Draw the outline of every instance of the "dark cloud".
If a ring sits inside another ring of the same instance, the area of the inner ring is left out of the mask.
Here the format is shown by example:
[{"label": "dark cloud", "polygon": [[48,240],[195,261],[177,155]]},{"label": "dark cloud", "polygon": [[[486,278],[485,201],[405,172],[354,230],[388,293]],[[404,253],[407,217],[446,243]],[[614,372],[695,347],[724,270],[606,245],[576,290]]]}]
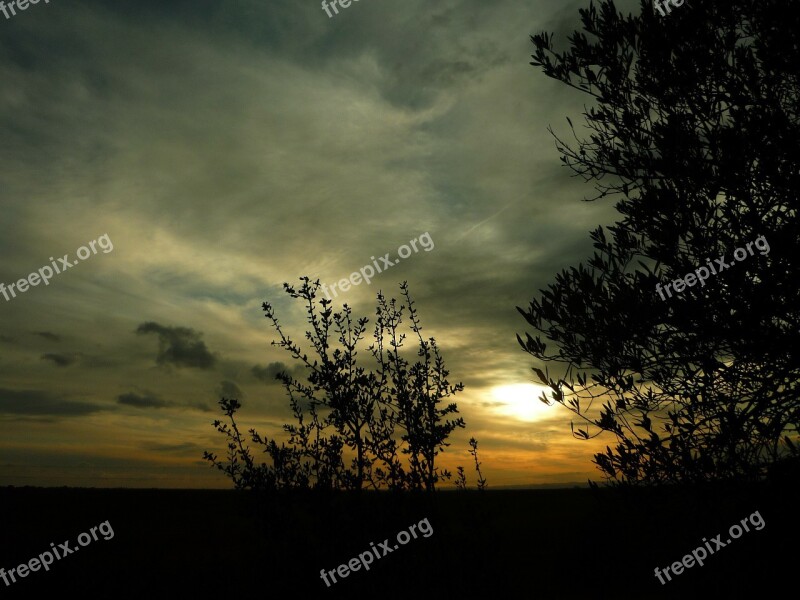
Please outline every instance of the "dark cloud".
[{"label": "dark cloud", "polygon": [[45,331],[39,332],[33,332],[37,335],[41,337],[50,341],[59,342],[61,341],[61,337],[58,335],[51,332]]},{"label": "dark cloud", "polygon": [[137,408],[163,408],[168,406],[168,403],[154,394],[150,393],[138,394],[131,392],[117,396],[117,403],[130,406]]},{"label": "dark cloud", "polygon": [[217,388],[217,395],[227,398],[231,398],[240,399],[244,398],[244,394],[242,390],[233,382],[225,380],[221,382]]},{"label": "dark cloud", "polygon": [[265,367],[258,365],[253,366],[251,370],[252,374],[258,379],[267,383],[272,383],[276,382],[275,376],[282,371],[296,376],[303,371],[303,365],[296,365],[293,369],[281,362],[273,362]]},{"label": "dark cloud", "polygon": [[77,357],[74,355],[59,354],[51,353],[47,353],[39,357],[43,360],[49,360],[53,362],[56,366],[61,367],[65,367],[69,366],[73,364],[77,361]]},{"label": "dark cloud", "polygon": [[91,368],[108,368],[119,367],[125,364],[125,360],[99,355],[91,355],[81,354],[81,364],[86,367]]},{"label": "dark cloud", "polygon": [[147,442],[147,443],[142,444],[142,448],[146,450],[160,452],[177,454],[181,455],[192,454],[199,454],[205,448],[198,444],[190,442],[176,444],[170,443]]},{"label": "dark cloud", "polygon": [[15,390],[0,388],[0,413],[15,415],[52,416],[62,417],[87,415],[104,410],[100,405],[86,402],[71,402],[48,392],[37,390]]},{"label": "dark cloud", "polygon": [[117,396],[117,403],[140,409],[149,409],[176,408],[180,410],[190,409],[202,412],[212,412],[211,406],[204,402],[193,402],[183,403],[173,402],[165,400],[155,393],[147,390],[142,390],[139,392],[130,392]]},{"label": "dark cloud", "polygon": [[216,357],[212,355],[205,343],[200,339],[202,334],[192,329],[183,327],[172,327],[164,326],[154,322],[142,323],[136,330],[137,334],[156,333],[159,337],[159,351],[156,361],[159,365],[173,365],[177,367],[191,367],[201,369],[210,369],[216,364]]}]

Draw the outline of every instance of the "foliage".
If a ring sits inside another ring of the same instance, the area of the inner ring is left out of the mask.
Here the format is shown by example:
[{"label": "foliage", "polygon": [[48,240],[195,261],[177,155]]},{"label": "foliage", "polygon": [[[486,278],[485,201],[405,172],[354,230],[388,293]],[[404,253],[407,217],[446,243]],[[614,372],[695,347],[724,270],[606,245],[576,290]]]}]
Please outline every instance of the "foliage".
[{"label": "foliage", "polygon": [[[434,338],[424,339],[420,321],[406,282],[401,284],[402,300],[388,300],[379,292],[372,343],[367,349],[377,368],[369,371],[359,360],[359,348],[367,330],[368,318],[355,319],[346,303],[341,312],[334,313],[327,299],[315,300],[320,284],[305,277],[299,289],[283,284],[288,295],[304,304],[310,329],[304,336],[316,355],[313,359],[284,331],[270,302],[263,303],[263,310],[279,337],[273,344],[282,348],[303,365],[307,377],[303,381],[283,371],[277,375],[287,393],[296,423],[283,426],[289,441],[280,445],[250,429],[250,437],[270,457],[272,464],[256,464],[236,425],[233,414],[241,407],[237,400],[223,399],[219,402],[230,423],[214,422],[218,430],[228,438],[227,462],[206,451],[205,458],[232,479],[236,488],[263,489],[300,488],[357,490],[362,488],[433,491],[439,482],[451,479],[452,473],[436,466],[436,458],[446,449],[451,432],[465,426],[455,403],[442,403],[464,389],[461,383],[450,385],[444,362]],[[417,345],[417,361],[412,364],[405,353],[406,334],[401,327],[407,319]]]},{"label": "foliage", "polygon": [[478,442],[474,437],[469,440],[470,449],[470,453],[473,457],[478,478],[477,487],[478,490],[481,491],[485,490],[487,486],[487,481],[483,476],[480,467],[481,463],[479,462],[478,455]]},{"label": "foliage", "polygon": [[[480,469],[480,464],[478,457],[477,450],[478,442],[474,437],[469,440],[470,449],[468,453],[473,457],[478,480],[477,483],[477,488],[480,492],[487,488],[487,482]],[[462,491],[467,490],[467,481],[465,471],[463,466],[457,466],[457,474],[454,481],[456,489]]]},{"label": "foliage", "polygon": [[[797,207],[800,188],[800,124],[798,118],[800,14],[773,0],[690,3],[664,19],[644,0],[639,15],[622,16],[608,0],[580,11],[584,31],[572,34],[568,52],[556,53],[550,33],[533,36],[533,63],[549,76],[593,98],[584,114],[588,137],[581,138],[568,118],[575,144],[555,138],[562,162],[577,175],[595,184],[597,199],[614,197],[621,219],[612,226],[591,233],[596,251],[588,262],[561,272],[527,309],[517,308],[537,335],[516,336],[523,349],[542,363],[559,365],[557,374],[534,367],[539,379],[552,389],[542,400],[563,405],[589,425],[572,431],[584,440],[608,431],[616,437],[616,446],[594,456],[596,465],[611,482],[635,484],[724,479],[758,480],[788,449],[781,441],[797,435],[800,418],[797,282],[800,273]],[[772,254],[757,254],[664,301],[653,290],[722,256],[730,262],[733,250],[764,235]],[[543,337],[556,344],[550,350]]]}]

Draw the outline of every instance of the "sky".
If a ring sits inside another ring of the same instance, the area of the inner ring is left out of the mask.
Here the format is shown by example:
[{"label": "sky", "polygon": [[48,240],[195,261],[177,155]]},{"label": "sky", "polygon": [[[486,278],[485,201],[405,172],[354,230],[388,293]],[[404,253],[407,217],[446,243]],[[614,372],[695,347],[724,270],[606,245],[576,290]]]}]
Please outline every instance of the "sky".
[{"label": "sky", "polygon": [[269,300],[286,330],[299,339],[305,330],[304,313],[281,289],[305,276],[333,284],[388,254],[397,264],[332,298],[336,309],[346,302],[356,314],[373,317],[377,292],[398,297],[400,281],[407,280],[427,335],[436,337],[451,375],[466,387],[455,399],[468,427],[455,433],[439,464],[470,466],[467,439],[477,437],[484,475],[491,486],[578,482],[600,477],[590,457],[614,439],[575,441],[570,432],[570,412],[538,402],[531,357],[521,350],[514,336],[529,330],[515,307],[525,306],[562,270],[592,255],[589,230],[614,221],[613,205],[583,201],[593,190],[561,165],[549,127],[564,134],[567,115],[580,122],[586,98],[531,67],[531,34],[551,30],[564,45],[585,1],[361,0],[329,17],[316,0],[260,0],[80,1],[50,0],[0,20],[0,281],[7,287],[37,271],[36,285],[0,298],[0,485],[124,487],[230,487],[230,483],[201,458],[204,450],[224,451],[223,438],[212,428],[221,394],[241,398],[240,424],[274,437],[292,417],[283,388],[270,377],[293,360],[269,342],[276,338],[260,306]]}]

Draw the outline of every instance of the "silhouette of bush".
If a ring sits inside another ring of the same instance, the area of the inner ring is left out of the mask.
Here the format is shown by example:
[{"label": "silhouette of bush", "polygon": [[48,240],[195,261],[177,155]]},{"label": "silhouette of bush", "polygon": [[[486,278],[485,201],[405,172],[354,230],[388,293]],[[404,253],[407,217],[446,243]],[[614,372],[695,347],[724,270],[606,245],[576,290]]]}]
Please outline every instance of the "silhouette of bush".
[{"label": "silhouette of bush", "polygon": [[473,457],[475,464],[475,468],[477,475],[478,479],[477,484],[477,489],[481,491],[485,490],[487,486],[487,482],[485,478],[484,478],[480,469],[481,464],[478,458],[478,442],[474,437],[469,440],[470,449],[470,453]]},{"label": "silhouette of bush", "polygon": [[[478,444],[477,440],[473,437],[469,441],[470,448],[469,453],[474,458],[475,468],[477,475],[477,489],[481,491],[485,490],[487,486],[486,478],[485,480],[480,469],[480,463],[478,456],[477,448]],[[467,489],[467,480],[465,471],[463,466],[457,466],[457,473],[454,482],[456,489],[463,491]]]},{"label": "silhouette of bush", "polygon": [[[358,490],[362,488],[433,491],[437,483],[451,479],[452,473],[436,466],[436,458],[449,445],[448,438],[455,429],[466,427],[454,403],[442,403],[464,389],[461,382],[452,386],[435,338],[426,339],[406,282],[401,284],[402,301],[388,300],[378,292],[373,342],[367,349],[377,368],[369,370],[359,361],[359,347],[366,334],[368,318],[355,319],[348,304],[334,314],[328,299],[315,300],[321,284],[304,276],[298,289],[284,283],[286,293],[304,304],[310,329],[304,336],[316,356],[312,359],[283,329],[270,302],[261,305],[279,338],[272,343],[284,349],[305,368],[305,382],[283,371],[276,375],[287,393],[296,423],[283,425],[289,440],[280,444],[250,429],[250,440],[269,456],[271,463],[258,464],[235,423],[235,414],[241,406],[237,400],[222,398],[219,403],[228,421],[214,421],[215,428],[227,438],[227,461],[208,451],[203,457],[232,479],[235,488],[263,490],[287,489],[321,489]],[[404,351],[407,334],[400,331],[406,320],[418,346],[417,361],[412,364]]]}]

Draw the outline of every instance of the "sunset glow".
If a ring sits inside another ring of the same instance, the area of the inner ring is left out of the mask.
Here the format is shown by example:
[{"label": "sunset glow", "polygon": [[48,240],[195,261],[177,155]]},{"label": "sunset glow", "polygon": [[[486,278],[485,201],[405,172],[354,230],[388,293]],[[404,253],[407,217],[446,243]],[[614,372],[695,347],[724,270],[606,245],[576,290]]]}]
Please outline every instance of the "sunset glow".
[{"label": "sunset glow", "polygon": [[548,415],[552,416],[552,407],[545,404],[540,400],[542,392],[547,393],[550,389],[540,385],[526,383],[524,384],[511,384],[493,388],[492,393],[493,399],[503,404],[497,409],[501,414],[525,421],[537,421]]}]

